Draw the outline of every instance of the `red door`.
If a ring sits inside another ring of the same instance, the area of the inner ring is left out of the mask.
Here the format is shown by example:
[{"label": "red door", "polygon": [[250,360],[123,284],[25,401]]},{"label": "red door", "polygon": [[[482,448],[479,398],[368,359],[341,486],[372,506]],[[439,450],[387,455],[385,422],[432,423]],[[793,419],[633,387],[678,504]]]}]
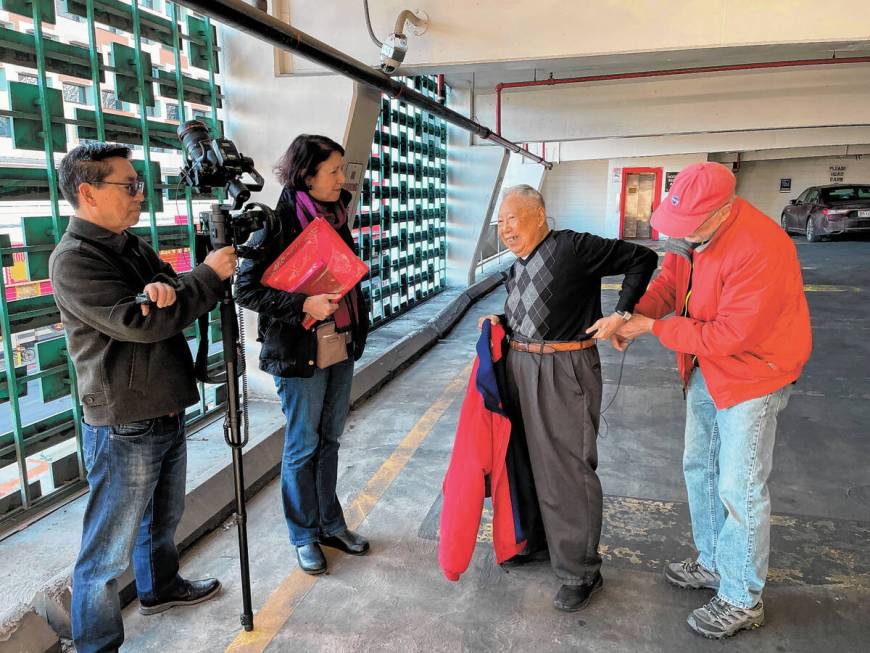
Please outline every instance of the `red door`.
[{"label": "red door", "polygon": [[660,202],[662,186],[662,168],[622,168],[622,185],[620,201],[620,225],[619,236],[624,239],[645,239],[658,240],[658,233],[650,226],[650,216]]}]

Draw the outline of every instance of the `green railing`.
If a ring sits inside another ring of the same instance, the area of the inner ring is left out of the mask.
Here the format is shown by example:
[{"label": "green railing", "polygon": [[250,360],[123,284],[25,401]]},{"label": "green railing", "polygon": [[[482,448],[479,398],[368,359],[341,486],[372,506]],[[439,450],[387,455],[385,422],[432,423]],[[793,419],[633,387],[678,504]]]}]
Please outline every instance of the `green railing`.
[{"label": "green railing", "polygon": [[[175,134],[178,123],[195,116],[206,121],[215,137],[222,135],[221,90],[217,83],[216,33],[208,20],[162,0],[0,0],[0,11],[8,12],[0,23],[0,99],[0,157],[0,251],[4,273],[0,277],[0,328],[2,332],[2,362],[0,374],[0,524],[9,525],[48,503],[75,494],[85,486],[80,443],[81,412],[75,380],[48,278],[48,257],[65,228],[72,210],[58,195],[56,165],[65,152],[84,140],[109,140],[133,146],[135,168],[145,182],[147,215],[134,230],[148,240],[179,272],[189,269],[194,240],[194,217],[209,198],[192,197],[189,189],[179,184],[180,144]],[[201,387],[201,402],[187,412],[191,422],[217,410],[223,401],[223,387]],[[212,365],[220,365],[220,324],[215,311],[208,331]],[[185,332],[194,347],[198,335],[193,325]]]},{"label": "green railing", "polygon": [[[446,283],[446,214],[447,144],[446,122],[401,101],[384,97],[359,200],[356,235],[362,257],[369,266],[369,276],[363,283],[364,294],[370,302],[372,324],[377,325],[398,315],[443,289]],[[430,76],[404,79],[409,86],[432,97],[437,95],[436,80]]]}]

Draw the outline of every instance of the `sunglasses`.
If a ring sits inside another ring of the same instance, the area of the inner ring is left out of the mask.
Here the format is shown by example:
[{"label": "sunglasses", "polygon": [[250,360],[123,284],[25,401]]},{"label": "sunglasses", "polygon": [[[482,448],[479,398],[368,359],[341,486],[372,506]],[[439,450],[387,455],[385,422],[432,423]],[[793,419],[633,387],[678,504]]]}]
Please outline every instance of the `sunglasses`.
[{"label": "sunglasses", "polygon": [[128,193],[130,197],[134,197],[145,190],[145,182],[141,180],[131,182],[114,182],[104,181],[96,182],[95,185],[100,184],[105,184],[116,185],[126,187]]}]

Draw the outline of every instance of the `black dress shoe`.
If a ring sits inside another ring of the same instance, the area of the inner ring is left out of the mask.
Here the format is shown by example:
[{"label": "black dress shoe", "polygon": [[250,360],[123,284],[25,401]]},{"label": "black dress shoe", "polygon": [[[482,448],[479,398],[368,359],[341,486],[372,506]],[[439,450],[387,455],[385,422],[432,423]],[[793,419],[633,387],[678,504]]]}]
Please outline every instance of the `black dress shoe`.
[{"label": "black dress shoe", "polygon": [[365,555],[369,550],[369,543],[367,539],[348,529],[331,536],[321,537],[319,541],[323,545],[338,549],[346,553],[353,555]]},{"label": "black dress shoe", "polygon": [[192,605],[206,601],[217,594],[221,586],[220,582],[213,578],[191,581],[184,580],[181,585],[175,592],[152,603],[141,601],[139,609],[140,613],[146,615],[153,615],[167,610],[176,606]]},{"label": "black dress shoe", "polygon": [[317,542],[313,542],[305,545],[297,546],[296,549],[297,558],[300,569],[304,572],[311,575],[317,575],[326,572],[327,568],[327,562],[321,549]]},{"label": "black dress shoe", "polygon": [[580,585],[562,585],[554,599],[554,606],[559,610],[571,612],[581,610],[588,606],[592,595],[603,588],[603,579],[598,572],[592,582]]},{"label": "black dress shoe", "polygon": [[502,568],[513,568],[532,563],[548,561],[551,557],[547,548],[543,548],[535,551],[531,551],[525,550],[501,563]]}]

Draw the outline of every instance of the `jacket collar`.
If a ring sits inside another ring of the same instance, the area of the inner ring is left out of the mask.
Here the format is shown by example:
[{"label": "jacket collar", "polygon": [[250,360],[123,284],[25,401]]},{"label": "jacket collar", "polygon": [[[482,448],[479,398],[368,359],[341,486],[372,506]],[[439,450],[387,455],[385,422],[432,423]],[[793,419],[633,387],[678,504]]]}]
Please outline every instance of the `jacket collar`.
[{"label": "jacket collar", "polygon": [[129,239],[129,235],[126,230],[120,234],[115,233],[87,220],[74,216],[70,220],[67,230],[72,234],[90,240],[95,241],[111,249],[119,254],[123,253]]}]

